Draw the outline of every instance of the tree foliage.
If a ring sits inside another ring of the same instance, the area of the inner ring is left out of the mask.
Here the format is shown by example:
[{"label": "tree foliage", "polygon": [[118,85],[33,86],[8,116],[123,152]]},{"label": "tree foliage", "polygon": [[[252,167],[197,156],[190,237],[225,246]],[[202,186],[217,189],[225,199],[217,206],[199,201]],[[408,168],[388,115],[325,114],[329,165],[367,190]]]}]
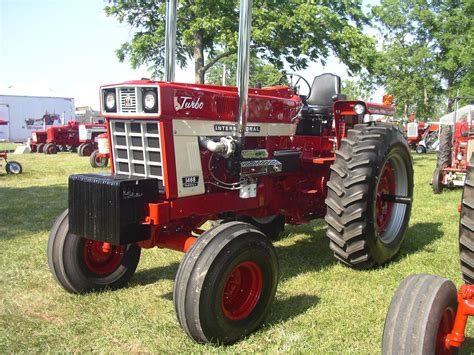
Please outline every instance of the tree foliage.
[{"label": "tree foliage", "polygon": [[[255,56],[251,56],[250,65],[249,87],[268,86],[274,86],[287,81],[280,70],[279,70],[273,65],[262,60],[254,55]],[[208,70],[206,77],[206,83],[210,84],[221,85],[223,81],[224,68],[225,70],[225,85],[236,86],[237,59],[236,55],[232,55],[222,59]]]},{"label": "tree foliage", "polygon": [[[326,0],[305,1],[301,0],[254,0],[252,18],[252,52],[279,69],[286,63],[294,70],[306,68],[310,62],[318,60],[323,62],[332,53],[347,65],[350,71],[356,72],[374,62],[374,40],[363,34],[361,29],[368,21],[361,8],[361,0],[330,1]],[[195,65],[195,82],[203,82],[207,71],[221,59],[234,55],[237,50],[239,8],[237,0],[179,0],[177,14],[177,61],[183,67],[191,58]],[[162,75],[164,61],[165,5],[162,1],[119,0],[116,4],[105,7],[106,14],[132,27],[135,31],[131,41],[123,44],[117,51],[118,59],[122,61],[129,59],[133,68],[149,64],[153,77]]]},{"label": "tree foliage", "polygon": [[469,95],[474,93],[473,77],[474,59],[474,49],[472,45],[474,39],[473,16],[474,3],[470,0],[382,0],[380,6],[373,7],[373,14],[380,24],[384,39],[383,50],[379,57],[376,66],[379,77],[396,99],[399,114],[406,116],[412,111],[416,111],[418,117],[437,115],[442,108],[443,98],[449,98],[448,110],[452,110],[452,98],[458,94]]}]

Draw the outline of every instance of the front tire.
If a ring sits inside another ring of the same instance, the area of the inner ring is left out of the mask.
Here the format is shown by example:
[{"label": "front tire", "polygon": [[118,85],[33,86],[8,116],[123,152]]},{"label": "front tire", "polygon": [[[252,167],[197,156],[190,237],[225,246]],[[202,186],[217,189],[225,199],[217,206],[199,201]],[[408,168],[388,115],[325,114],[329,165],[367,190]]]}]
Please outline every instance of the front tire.
[{"label": "front tire", "polygon": [[9,161],[6,165],[5,167],[7,174],[21,174],[22,172],[22,168],[21,164],[15,161]]},{"label": "front tire", "polygon": [[58,152],[58,147],[53,143],[49,143],[45,145],[43,150],[45,154],[57,154]]},{"label": "front tire", "polygon": [[[377,123],[373,125],[359,124],[348,130],[346,138],[342,139],[340,148],[336,153],[336,159],[331,169],[330,178],[328,182],[327,211],[325,219],[328,224],[327,235],[335,257],[349,266],[360,269],[364,269],[377,265],[382,265],[394,257],[401,247],[409,221],[413,191],[413,170],[410,152],[406,141],[398,130],[390,124]],[[394,197],[404,198],[405,203],[392,202]]]},{"label": "front tire", "polygon": [[232,343],[255,331],[262,323],[269,312],[274,299],[278,281],[278,263],[275,251],[267,237],[254,227],[246,223],[238,222],[229,222],[214,227],[200,236],[185,256],[178,269],[173,292],[174,306],[180,325],[192,339],[198,342],[225,344]]},{"label": "front tire", "polygon": [[420,145],[416,147],[416,153],[419,154],[425,154],[426,152],[426,148],[423,146]]},{"label": "front tire", "polygon": [[459,245],[462,279],[468,284],[474,284],[474,158],[473,156],[467,169],[462,198],[459,228]]},{"label": "front tire", "polygon": [[451,349],[445,349],[444,339],[452,331],[457,308],[457,291],[452,281],[433,275],[411,275],[403,280],[392,299],[385,322],[383,335],[382,354],[449,354]]},{"label": "front tire", "polygon": [[44,148],[45,144],[43,143],[39,143],[37,146],[37,150],[36,148],[37,153],[42,153],[44,152]]},{"label": "front tire", "polygon": [[102,168],[107,166],[108,164],[108,158],[98,157],[98,150],[95,150],[90,156],[90,163],[93,168]]},{"label": "front tire", "polygon": [[47,253],[50,270],[57,281],[66,291],[73,293],[84,293],[108,288],[113,289],[123,287],[133,275],[139,262],[141,250],[135,243],[122,246],[112,246],[108,252],[102,250],[103,242],[82,238],[69,233],[68,218],[68,209],[58,217],[51,230],[49,235]]},{"label": "front tire", "polygon": [[434,194],[438,194],[442,193],[443,189],[442,179],[443,177],[442,169],[439,167],[438,167],[434,170],[432,180],[432,189]]}]

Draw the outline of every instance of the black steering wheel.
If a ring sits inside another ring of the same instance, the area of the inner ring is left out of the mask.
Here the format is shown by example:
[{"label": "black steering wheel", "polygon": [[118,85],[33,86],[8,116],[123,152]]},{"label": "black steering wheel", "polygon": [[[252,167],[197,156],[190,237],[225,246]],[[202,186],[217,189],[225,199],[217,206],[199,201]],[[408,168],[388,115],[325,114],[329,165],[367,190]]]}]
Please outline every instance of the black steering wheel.
[{"label": "black steering wheel", "polygon": [[305,103],[307,99],[311,96],[311,86],[307,80],[305,78],[298,74],[294,73],[286,73],[284,72],[281,77],[279,81],[279,85],[286,85],[292,89],[295,93],[301,96],[299,93],[299,86],[300,80],[304,82],[308,88],[308,93],[304,99],[303,98],[303,103]]}]

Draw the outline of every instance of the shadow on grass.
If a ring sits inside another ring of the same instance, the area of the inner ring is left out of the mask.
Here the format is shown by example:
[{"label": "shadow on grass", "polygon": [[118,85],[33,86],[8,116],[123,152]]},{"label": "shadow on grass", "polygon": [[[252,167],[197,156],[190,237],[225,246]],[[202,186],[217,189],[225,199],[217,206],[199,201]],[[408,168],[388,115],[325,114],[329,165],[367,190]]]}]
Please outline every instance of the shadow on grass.
[{"label": "shadow on grass", "polygon": [[57,217],[67,206],[68,201],[67,186],[63,185],[53,185],[49,186],[30,187],[22,188],[0,188],[0,239],[11,239],[26,233],[36,233],[49,230]]},{"label": "shadow on grass", "polygon": [[459,352],[459,354],[472,354],[474,351],[474,338],[468,337],[467,336],[464,342],[463,342]]},{"label": "shadow on grass", "polygon": [[165,279],[170,280],[174,280],[179,264],[178,262],[174,262],[174,263],[164,266],[147,269],[141,270],[136,272],[131,280],[130,279],[129,286],[132,287],[138,285],[146,285],[158,282],[160,280]]},{"label": "shadow on grass", "polygon": [[409,227],[407,233],[404,243],[401,248],[400,252],[396,260],[400,260],[408,255],[413,254],[419,251],[424,249],[436,240],[442,237],[443,233],[441,229],[441,223],[424,222],[426,223],[417,223]]},{"label": "shadow on grass", "polygon": [[309,309],[317,305],[320,300],[320,298],[316,296],[304,294],[301,294],[282,299],[277,298],[272,306],[271,314],[269,318],[265,324],[265,326],[271,326],[279,323],[283,323],[288,321],[304,313]]}]

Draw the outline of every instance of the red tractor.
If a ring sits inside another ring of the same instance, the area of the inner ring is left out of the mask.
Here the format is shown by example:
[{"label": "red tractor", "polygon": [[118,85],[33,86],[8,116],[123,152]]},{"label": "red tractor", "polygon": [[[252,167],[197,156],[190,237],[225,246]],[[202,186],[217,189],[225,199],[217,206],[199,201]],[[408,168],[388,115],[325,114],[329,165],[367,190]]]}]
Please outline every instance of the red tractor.
[{"label": "red tractor", "polygon": [[423,274],[409,276],[401,283],[392,300],[385,322],[383,338],[383,354],[452,354],[461,346],[465,339],[465,329],[469,315],[474,317],[474,159],[471,159],[467,172],[460,209],[459,238],[460,263],[462,276],[465,283],[457,291],[453,282],[439,276]]},{"label": "red tractor", "polygon": [[83,124],[79,125],[79,138],[80,144],[77,150],[79,156],[90,156],[97,149],[98,145],[97,141],[99,136],[100,135],[106,132],[106,128],[105,124],[93,123],[89,123],[87,124]]},{"label": "red tractor", "polygon": [[47,141],[47,131],[45,130],[37,130],[32,132],[32,135],[30,141],[29,139],[29,144],[31,152],[34,152],[43,153],[44,147]]},{"label": "red tractor", "polygon": [[46,154],[55,154],[59,151],[74,150],[79,146],[79,125],[77,121],[69,121],[66,125],[58,126],[52,126],[47,128],[47,138],[46,143],[43,148],[43,152]]},{"label": "red tractor", "polygon": [[97,141],[98,149],[93,151],[93,152],[90,156],[90,163],[93,168],[102,168],[107,166],[110,157],[109,150],[109,146],[108,135],[105,133],[99,135]]},{"label": "red tractor", "polygon": [[457,108],[459,99],[474,99],[474,97],[455,97],[455,104],[456,108],[454,112],[444,116],[440,120],[440,140],[436,170],[434,170],[432,181],[433,193],[441,193],[444,187],[448,187],[463,186],[468,165],[474,149],[474,124],[473,120],[474,110],[474,105],[467,105],[459,109]]},{"label": "red tractor", "polygon": [[[79,174],[69,176],[69,208],[58,217],[50,232],[48,244],[49,266],[58,283],[68,292],[81,293],[124,286],[135,272],[142,248],[169,248],[186,253],[176,274],[173,294],[175,311],[180,325],[191,338],[198,342],[232,343],[256,330],[268,315],[274,299],[279,277],[278,260],[272,241],[280,236],[286,224],[303,224],[322,217],[328,222],[327,236],[335,258],[356,269],[364,269],[383,264],[394,257],[401,247],[409,221],[413,191],[413,168],[409,148],[401,132],[391,124],[370,121],[372,114],[393,115],[394,106],[358,101],[347,101],[340,91],[341,79],[332,73],[315,76],[312,85],[298,75],[295,85],[248,90],[250,1],[241,0],[238,64],[238,87],[174,83],[173,78],[174,59],[166,59],[166,81],[138,80],[100,87],[101,115],[105,117],[110,143],[111,174]],[[173,31],[169,31],[166,58],[174,58]],[[295,91],[299,82],[308,85],[309,94],[302,97]],[[168,1],[168,19],[174,19],[173,2]],[[207,231],[200,227],[207,221],[218,221]]]}]

